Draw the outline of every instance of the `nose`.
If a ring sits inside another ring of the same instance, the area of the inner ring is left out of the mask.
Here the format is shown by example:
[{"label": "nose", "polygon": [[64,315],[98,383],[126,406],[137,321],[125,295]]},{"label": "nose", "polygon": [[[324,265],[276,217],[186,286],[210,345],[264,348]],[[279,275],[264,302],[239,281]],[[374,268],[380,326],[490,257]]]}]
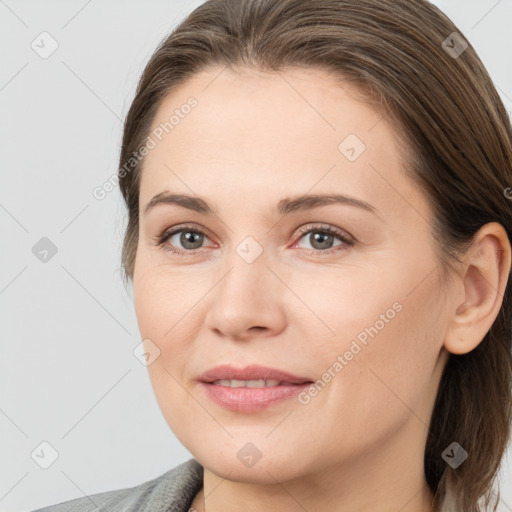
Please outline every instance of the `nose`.
[{"label": "nose", "polygon": [[286,318],[282,300],[286,292],[286,288],[269,267],[269,263],[263,252],[256,260],[249,263],[235,252],[230,259],[229,267],[211,291],[208,311],[205,320],[205,326],[218,336],[240,341],[249,339],[274,336],[279,333],[285,328]]}]

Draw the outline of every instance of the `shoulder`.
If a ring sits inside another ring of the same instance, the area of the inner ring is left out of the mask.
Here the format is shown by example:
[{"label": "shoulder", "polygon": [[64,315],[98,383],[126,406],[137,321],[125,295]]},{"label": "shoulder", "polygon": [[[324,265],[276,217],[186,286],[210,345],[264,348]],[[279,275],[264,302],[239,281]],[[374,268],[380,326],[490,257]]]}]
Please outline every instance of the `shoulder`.
[{"label": "shoulder", "polygon": [[203,474],[203,468],[196,459],[190,459],[156,478],[133,487],[99,493],[71,500],[33,511],[34,512],[95,512],[99,511],[106,512],[187,512],[195,496],[202,486]]}]

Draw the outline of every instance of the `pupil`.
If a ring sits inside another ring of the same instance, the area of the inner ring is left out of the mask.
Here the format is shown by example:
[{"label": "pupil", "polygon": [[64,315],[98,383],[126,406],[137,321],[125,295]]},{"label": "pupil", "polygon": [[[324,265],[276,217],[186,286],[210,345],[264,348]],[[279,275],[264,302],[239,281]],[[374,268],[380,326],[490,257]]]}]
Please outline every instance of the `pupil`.
[{"label": "pupil", "polygon": [[[187,246],[187,244],[196,242],[201,239],[202,235],[201,233],[197,233],[194,236],[194,232],[183,232],[182,236],[180,237],[182,238],[181,242],[183,246],[190,249],[194,249],[198,247],[191,247]],[[200,243],[199,246],[201,245]]]},{"label": "pupil", "polygon": [[[322,249],[329,248],[330,244],[328,243],[332,241],[332,235],[328,234],[318,233],[314,234],[313,235],[314,241],[315,243],[320,242],[320,247],[317,248]],[[322,239],[324,239],[323,241],[322,243]]]}]

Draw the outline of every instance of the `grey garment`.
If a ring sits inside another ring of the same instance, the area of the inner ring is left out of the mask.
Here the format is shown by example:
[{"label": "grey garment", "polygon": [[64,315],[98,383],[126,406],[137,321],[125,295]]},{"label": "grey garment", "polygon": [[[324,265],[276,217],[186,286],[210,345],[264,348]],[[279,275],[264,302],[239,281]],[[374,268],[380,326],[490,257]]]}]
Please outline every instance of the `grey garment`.
[{"label": "grey garment", "polygon": [[154,479],[130,488],[104,492],[63,502],[55,505],[32,511],[33,512],[188,512],[191,506],[192,501],[203,485],[203,468],[198,461],[192,458]]}]

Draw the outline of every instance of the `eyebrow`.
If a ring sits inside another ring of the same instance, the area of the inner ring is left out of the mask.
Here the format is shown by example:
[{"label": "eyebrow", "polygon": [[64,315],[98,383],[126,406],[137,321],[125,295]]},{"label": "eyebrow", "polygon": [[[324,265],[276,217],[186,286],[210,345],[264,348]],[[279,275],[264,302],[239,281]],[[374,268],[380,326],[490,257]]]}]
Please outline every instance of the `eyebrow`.
[{"label": "eyebrow", "polygon": [[[378,215],[378,210],[373,206],[365,201],[350,196],[339,194],[311,194],[284,198],[279,201],[276,206],[275,211],[282,216],[292,212],[309,210],[328,205],[338,203],[354,206]],[[206,201],[199,197],[181,194],[172,194],[168,192],[163,192],[154,196],[146,205],[143,211],[145,215],[156,206],[160,204],[177,205],[182,207],[202,214],[211,215],[217,215],[217,213],[210,207]]]}]

